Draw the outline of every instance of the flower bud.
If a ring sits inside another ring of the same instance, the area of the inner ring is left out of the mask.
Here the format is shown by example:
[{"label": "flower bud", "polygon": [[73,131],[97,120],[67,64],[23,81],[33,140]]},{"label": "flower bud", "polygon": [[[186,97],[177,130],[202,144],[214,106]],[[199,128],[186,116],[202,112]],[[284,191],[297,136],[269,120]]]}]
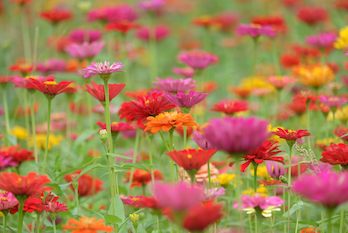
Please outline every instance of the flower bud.
[{"label": "flower bud", "polygon": [[104,144],[108,141],[107,130],[106,129],[103,129],[99,130],[99,132],[100,138],[103,144]]},{"label": "flower bud", "polygon": [[131,220],[133,223],[134,228],[137,229],[139,220],[139,215],[137,214],[131,214],[129,215],[131,219]]},{"label": "flower bud", "polygon": [[288,182],[287,178],[283,177],[285,176],[280,176],[279,179],[280,181],[286,184],[288,184]]}]

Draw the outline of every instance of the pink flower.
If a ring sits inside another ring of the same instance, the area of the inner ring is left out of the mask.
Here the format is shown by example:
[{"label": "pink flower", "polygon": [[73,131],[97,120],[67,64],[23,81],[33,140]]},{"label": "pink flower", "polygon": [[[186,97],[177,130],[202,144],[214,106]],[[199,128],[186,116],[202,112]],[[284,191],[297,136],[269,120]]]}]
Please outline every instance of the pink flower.
[{"label": "pink flower", "polygon": [[193,69],[190,67],[180,68],[174,67],[172,70],[174,73],[182,76],[186,78],[188,78],[193,77],[195,73],[194,74],[194,69]]},{"label": "pink flower", "polygon": [[55,58],[51,58],[46,61],[38,64],[37,63],[36,71],[46,74],[56,72],[64,72],[66,69],[66,65],[64,60]]},{"label": "pink flower", "polygon": [[195,131],[192,135],[193,136],[192,138],[201,149],[206,150],[212,149],[216,149],[212,144],[208,142],[204,136],[202,135],[201,134],[199,131]]},{"label": "pink flower", "polygon": [[47,80],[51,79],[55,77],[51,76],[44,77],[40,76],[28,76],[24,78],[23,77],[15,76],[12,80],[11,82],[14,84],[14,88],[26,88],[27,84],[30,82],[30,78],[34,78],[41,81],[49,81]]},{"label": "pink flower", "polygon": [[336,108],[344,104],[348,101],[348,99],[344,98],[337,97],[333,96],[331,97],[327,97],[323,95],[321,95],[319,99],[320,102],[327,106],[331,108]]},{"label": "pink flower", "polygon": [[249,35],[252,37],[257,37],[261,35],[269,37],[276,37],[276,35],[274,27],[267,25],[244,24],[240,24],[237,28],[236,31],[239,37],[240,36]]},{"label": "pink flower", "polygon": [[272,206],[278,207],[284,203],[284,199],[283,201],[280,197],[275,196],[267,197],[263,197],[259,194],[254,195],[253,197],[242,195],[242,208],[240,208],[238,202],[234,203],[233,208],[237,208],[238,207],[241,209],[249,208],[250,207],[254,207],[252,208],[258,207],[262,210],[266,209],[267,207]]},{"label": "pink flower", "polygon": [[82,44],[83,42],[87,42],[92,43],[92,42],[100,40],[102,38],[102,34],[101,31],[97,30],[83,29],[76,29],[72,31],[69,36],[69,39],[75,42],[75,43],[79,43]]},{"label": "pink flower", "polygon": [[285,76],[270,76],[267,80],[267,82],[274,86],[274,87],[278,89],[282,89],[288,85],[293,83],[296,82],[296,79],[291,77]]},{"label": "pink flower", "polygon": [[203,51],[189,51],[191,52],[186,52],[181,54],[179,58],[179,59],[187,65],[194,69],[204,69],[211,65],[212,65],[218,62],[218,58],[215,55],[207,53]]},{"label": "pink flower", "polygon": [[83,42],[82,44],[74,43],[71,44],[65,47],[65,51],[71,56],[79,59],[82,60],[86,58],[92,58],[99,54],[100,52],[103,48],[105,44],[104,42],[99,42],[95,41],[95,42],[88,43],[90,42]]},{"label": "pink flower", "polygon": [[[178,106],[181,108],[190,108],[204,100],[205,98],[209,96],[209,94],[207,93],[191,91],[187,94],[180,92],[179,92],[176,94],[168,93],[164,95],[169,101]],[[181,109],[182,111],[184,110],[182,109]]]},{"label": "pink flower", "polygon": [[120,70],[121,68],[125,66],[126,65],[121,65],[121,62],[110,64],[110,62],[105,61],[104,63],[100,62],[96,63],[92,63],[92,64],[88,66],[84,69],[83,70],[87,71],[87,73],[84,77],[86,78],[96,74],[103,75],[111,75],[112,73],[119,72],[125,72],[124,70]]},{"label": "pink flower", "polygon": [[183,79],[179,79],[169,78],[163,79],[157,78],[157,82],[153,82],[153,84],[159,88],[162,91],[175,93],[180,92],[184,92],[188,90],[197,86],[196,84],[195,86],[196,81],[191,79],[192,78]]},{"label": "pink flower", "polygon": [[222,188],[217,189],[219,188],[214,188],[205,190],[202,201],[204,202],[208,202],[213,201],[224,195],[225,195],[225,188],[221,187]]},{"label": "pink flower", "polygon": [[[155,30],[155,39],[156,41],[160,41],[164,39],[169,35],[169,31],[168,27],[163,25],[158,25],[160,26],[156,26],[154,30]],[[141,27],[143,28],[138,29],[136,33],[136,36],[140,39],[144,41],[150,41],[152,36],[150,36],[150,29],[147,27]],[[152,31],[151,34],[153,34]],[[153,30],[152,28],[151,30]]]},{"label": "pink flower", "polygon": [[102,8],[93,10],[88,13],[88,20],[90,21],[94,21],[98,20],[103,22],[118,21],[126,20],[130,21],[134,21],[138,17],[135,11],[128,5],[119,5],[121,6],[107,7]]},{"label": "pink flower", "polygon": [[0,195],[0,211],[8,210],[14,207],[19,203],[18,201],[11,192],[1,192]]},{"label": "pink flower", "polygon": [[283,177],[285,174],[285,168],[278,162],[273,161],[269,160],[267,161],[265,161],[266,168],[268,173],[272,178],[277,179],[282,175]]},{"label": "pink flower", "polygon": [[161,12],[163,8],[166,4],[166,1],[162,0],[142,0],[144,1],[140,1],[138,4],[141,9],[148,12],[153,12],[157,13]]}]

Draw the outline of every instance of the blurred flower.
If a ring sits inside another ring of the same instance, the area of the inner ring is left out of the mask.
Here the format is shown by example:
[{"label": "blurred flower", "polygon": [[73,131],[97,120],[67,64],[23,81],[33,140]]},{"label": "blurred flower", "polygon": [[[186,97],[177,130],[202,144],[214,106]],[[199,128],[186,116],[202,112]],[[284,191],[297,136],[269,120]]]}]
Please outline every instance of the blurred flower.
[{"label": "blurred flower", "polygon": [[99,42],[95,41],[95,42],[88,43],[90,42],[83,42],[82,44],[74,43],[71,44],[65,47],[65,51],[71,56],[78,59],[82,60],[86,58],[89,59],[91,59],[98,55],[103,48],[105,44],[104,42]]},{"label": "blurred flower", "polygon": [[304,23],[308,24],[308,25],[312,26],[322,21],[326,21],[328,19],[328,15],[325,9],[324,9],[320,7],[314,7],[310,6],[308,7],[304,7],[299,9],[297,13],[297,18]]},{"label": "blurred flower", "polygon": [[66,71],[67,68],[64,60],[55,58],[51,58],[46,61],[41,63],[38,63],[36,67],[36,71],[40,72],[44,74],[48,74],[54,72],[62,72]]},{"label": "blurred flower", "polygon": [[325,139],[327,138],[323,139],[320,139],[316,140],[315,145],[315,146],[319,147],[323,152],[325,149],[325,148],[333,143],[338,142],[336,141],[340,141],[341,140],[337,140],[334,138]]},{"label": "blurred flower", "polygon": [[100,30],[84,29],[73,29],[69,35],[69,39],[75,42],[75,43],[79,43],[81,44],[85,42],[87,42],[91,43],[99,40],[102,38],[102,34]]},{"label": "blurred flower", "polygon": [[[347,142],[348,140],[348,136],[345,136],[343,135],[345,135],[348,134],[348,129],[345,129],[345,127],[341,125],[340,127],[334,129],[334,131],[333,131],[336,136],[341,138],[343,141]],[[342,136],[343,136],[344,136],[343,138]]]},{"label": "blurred flower", "polygon": [[[193,133],[194,132],[196,127],[192,126],[186,126],[186,137],[189,138]],[[175,128],[175,131],[181,135],[183,138],[184,134],[184,126],[179,126]]]},{"label": "blurred flower", "polygon": [[303,230],[302,228],[301,233],[319,233],[321,232],[317,230],[317,229],[313,227],[309,227],[304,229]]},{"label": "blurred flower", "polygon": [[202,15],[204,16],[200,16],[193,19],[192,23],[197,26],[200,26],[205,28],[209,28],[217,25],[218,24],[217,19],[209,15]]},{"label": "blurred flower", "polygon": [[[135,169],[133,175],[133,177],[131,187],[132,188],[136,186],[139,187],[143,185],[145,185],[151,182],[152,180],[151,173],[141,169]],[[153,172],[155,180],[159,180],[163,179],[162,173],[161,172],[156,170],[157,171],[150,171]],[[130,180],[131,172],[126,172],[125,174],[126,180],[123,182],[126,183],[130,182]]]},{"label": "blurred flower", "polygon": [[[84,197],[91,196],[103,190],[103,181],[97,178],[93,178],[90,174],[84,174],[78,178],[78,192],[79,196]],[[73,178],[71,174],[68,174],[64,176],[64,177],[67,182],[74,182]],[[78,170],[71,173],[75,175],[77,175],[75,177],[81,173],[82,171],[83,170]],[[74,192],[75,189],[73,185],[74,184],[70,184],[70,186]]]},{"label": "blurred flower", "polygon": [[178,79],[170,78],[162,79],[156,78],[157,80],[157,82],[153,82],[153,85],[157,86],[160,90],[167,92],[177,93],[178,92],[184,92],[198,85],[195,85],[196,81],[191,79],[192,78],[182,79]]},{"label": "blurred flower", "polygon": [[164,0],[143,0],[139,2],[138,5],[142,10],[149,12],[158,13],[162,11],[164,6],[166,5],[166,1]]},{"label": "blurred flower", "polygon": [[206,189],[204,193],[202,201],[203,201],[203,203],[209,204],[209,202],[211,202],[215,200],[224,195],[225,195],[225,188],[223,187],[219,188]]},{"label": "blurred flower", "polygon": [[318,88],[327,83],[335,79],[335,77],[333,73],[329,67],[327,66],[316,66],[312,67],[300,67],[298,71],[299,77],[298,77],[300,82],[311,87]]},{"label": "blurred flower", "polygon": [[195,75],[194,70],[194,69],[190,67],[180,68],[174,67],[172,70],[174,73],[182,76],[185,78],[190,78],[194,76]]},{"label": "blurred flower", "polygon": [[94,75],[99,74],[103,79],[108,77],[109,78],[112,73],[119,72],[125,72],[127,71],[121,70],[119,70],[125,66],[126,65],[121,65],[121,62],[110,64],[110,62],[105,61],[104,63],[100,62],[96,63],[92,63],[84,69],[83,70],[87,71],[87,73],[84,77],[86,78]]},{"label": "blurred flower", "polygon": [[18,126],[14,126],[11,130],[10,128],[10,135],[12,135],[16,137],[18,139],[22,140],[26,140],[28,136],[28,132],[27,132],[26,128]]},{"label": "blurred flower", "polygon": [[296,79],[288,76],[270,76],[266,81],[272,85],[279,90],[281,90],[290,84],[296,82]]},{"label": "blurred flower", "polygon": [[20,72],[22,76],[25,76],[32,72],[33,68],[33,66],[29,64],[25,63],[18,63],[20,64],[12,65],[9,67],[10,72],[11,71],[16,71]]},{"label": "blurred flower", "polygon": [[[195,182],[203,185],[204,184],[208,182],[209,182],[209,177],[208,168],[207,164],[204,164],[198,171],[195,175]],[[186,183],[191,183],[191,179],[188,173],[184,171],[184,169],[180,167],[179,170],[179,175],[181,179],[182,180]],[[217,179],[219,174],[219,170],[211,163],[210,164],[210,176],[211,180]],[[185,172],[185,176],[184,178],[184,174]]]},{"label": "blurred flower", "polygon": [[160,210],[161,208],[158,203],[156,198],[154,197],[141,196],[135,201],[134,206],[134,207],[139,208],[146,208],[154,210]]},{"label": "blurred flower", "polygon": [[339,35],[336,39],[335,44],[334,42],[334,47],[337,49],[346,49],[348,46],[348,27],[347,27],[340,29],[339,34]]},{"label": "blurred flower", "polygon": [[[36,134],[36,142],[33,141],[33,137],[30,138],[29,145],[32,146],[36,143],[38,149],[45,149],[46,147],[46,134],[41,134],[44,132]],[[58,135],[50,134],[48,146],[48,150],[51,150],[52,146],[58,146],[59,144],[63,139],[64,138],[60,135]]]},{"label": "blurred flower", "polygon": [[281,65],[285,68],[291,68],[300,64],[300,59],[297,55],[289,54],[284,54],[280,56],[280,61]]},{"label": "blurred flower", "polygon": [[275,30],[277,32],[283,32],[287,30],[287,28],[284,20],[282,16],[276,15],[274,16],[263,16],[257,17],[252,20],[252,24],[255,25],[268,26],[272,26]]},{"label": "blurred flower", "polygon": [[[180,107],[182,112],[187,113],[189,112],[190,108],[199,103],[209,96],[209,94],[207,93],[191,91],[190,90],[188,94],[182,93],[184,92],[179,92],[176,94],[168,93],[163,96],[168,99],[171,102],[179,107]],[[187,107],[188,109],[188,111],[184,111],[186,110]]]},{"label": "blurred flower", "polygon": [[34,153],[33,151],[29,151],[22,148],[23,149],[19,149],[20,145],[16,145],[16,146],[5,147],[1,147],[0,152],[0,157],[10,157],[14,163],[18,164],[19,165],[24,162],[26,161],[30,161],[35,159],[33,155],[34,155]]},{"label": "blurred flower", "polygon": [[62,227],[67,230],[71,231],[75,233],[98,233],[98,231],[108,232],[112,232],[114,229],[113,227],[104,225],[103,221],[105,221],[103,219],[97,220],[97,218],[93,217],[90,218],[88,217],[83,216],[79,218],[79,221],[74,219],[70,219],[67,223],[70,225],[63,225]]},{"label": "blurred flower", "polygon": [[348,99],[344,98],[336,97],[335,96],[331,97],[327,97],[323,95],[322,94],[319,98],[319,101],[325,105],[331,108],[333,108],[335,109],[340,106],[348,102]]},{"label": "blurred flower", "polygon": [[274,27],[266,25],[266,26],[259,25],[255,24],[240,24],[236,29],[237,35],[240,36],[249,35],[252,37],[258,37],[262,35],[262,36],[271,37],[276,37],[276,35]]},{"label": "blurred flower", "polygon": [[327,48],[332,46],[336,40],[337,35],[334,33],[321,33],[319,34],[306,37],[306,42],[318,48],[323,49]]},{"label": "blurred flower", "polygon": [[[91,81],[92,87],[90,85],[86,84],[87,89],[86,91],[92,95],[92,96],[103,104],[104,104],[106,100],[105,97],[105,88],[103,84],[97,85],[95,82]],[[120,84],[108,84],[109,88],[109,101],[110,101],[118,95],[123,89],[123,88],[127,85],[122,83]]]},{"label": "blurred flower", "polygon": [[64,9],[60,9],[56,8],[57,9],[47,10],[49,11],[44,11],[40,13],[40,17],[53,24],[56,24],[62,21],[68,20],[72,18],[72,13],[69,11]]},{"label": "blurred flower", "polygon": [[229,183],[235,179],[235,174],[220,174],[218,177],[218,179],[215,179],[219,181],[220,185],[226,189],[228,187]]},{"label": "blurred flower", "polygon": [[279,179],[280,176],[284,176],[285,174],[285,168],[280,164],[278,162],[269,160],[270,161],[265,161],[265,166],[266,164],[267,171],[270,176],[275,179]]},{"label": "blurred flower", "polygon": [[211,65],[212,65],[218,62],[218,59],[216,55],[207,53],[208,52],[203,51],[195,50],[197,51],[182,52],[179,56],[180,61],[184,62],[185,64],[194,69],[204,69]]},{"label": "blurred flower", "polygon": [[121,20],[123,21],[116,21],[108,23],[105,27],[106,30],[109,31],[116,31],[121,33],[126,34],[131,30],[136,29],[140,27],[139,25],[131,21],[125,20]]},{"label": "blurred flower", "polygon": [[[336,120],[340,120],[342,123],[346,124],[348,119],[348,106],[344,106],[346,107],[343,107],[339,109],[338,108],[336,112],[335,113],[335,118]],[[328,115],[328,121],[332,121],[333,119],[333,114],[331,111]]]},{"label": "blurred flower", "polygon": [[0,211],[2,212],[7,211],[18,205],[19,203],[18,201],[11,192],[2,191],[1,193],[0,191]]},{"label": "blurred flower", "polygon": [[239,19],[239,16],[234,12],[227,11],[221,13],[215,17],[216,22],[220,30],[221,30],[224,32],[229,33],[233,28],[235,26]]},{"label": "blurred flower", "polygon": [[[299,170],[300,170],[300,174],[304,174],[308,167],[308,164],[306,163],[300,163],[299,158],[299,156],[297,156],[293,155],[291,159],[292,163],[293,164],[300,164],[298,165],[293,165],[291,170],[291,176],[294,177],[298,177],[299,175]],[[287,168],[286,171],[287,174],[289,174],[289,168]],[[300,156],[300,160],[303,160],[303,158],[304,157]],[[289,160],[287,164],[288,166],[289,164]],[[299,168],[300,166],[300,169]]]},{"label": "blurred flower", "polygon": [[156,26],[153,30],[153,28],[146,27],[142,27],[136,31],[136,37],[144,41],[150,41],[152,36],[150,32],[154,30],[154,38],[156,42],[158,42],[164,39],[168,36],[170,32],[168,27],[164,25],[158,25],[160,26]]},{"label": "blurred flower", "polygon": [[[134,128],[130,125],[128,123],[118,122],[112,122],[111,125],[111,132],[114,133],[118,133],[122,131],[134,130]],[[106,124],[105,124],[101,122],[97,122],[96,124],[102,129],[107,129]]]},{"label": "blurred flower", "polygon": [[247,87],[231,87],[230,86],[229,91],[233,93],[242,99],[246,99],[250,96],[251,92],[251,89]]},{"label": "blurred flower", "polygon": [[342,143],[337,144],[333,143],[324,149],[326,150],[320,155],[324,156],[320,159],[321,162],[328,163],[332,165],[341,165],[343,168],[348,169],[348,146]]},{"label": "blurred flower", "polygon": [[192,138],[201,149],[206,150],[215,149],[215,148],[212,144],[208,142],[204,136],[198,131],[195,131]]},{"label": "blurred flower", "polygon": [[257,180],[257,184],[258,183],[265,186],[281,185],[284,184],[279,180]]},{"label": "blurred flower", "polygon": [[[265,165],[262,164],[258,166],[257,173],[256,175],[262,178],[267,179],[269,178],[269,174],[267,169]],[[253,177],[254,175],[254,171],[252,170],[250,170],[250,173]]]},{"label": "blurred flower", "polygon": [[314,162],[308,163],[307,166],[309,170],[313,173],[317,173],[328,172],[332,170],[333,167],[334,166],[328,163],[321,162],[316,161]]},{"label": "blurred flower", "polygon": [[247,111],[249,106],[248,107],[248,102],[244,101],[222,100],[217,104],[214,104],[214,108],[210,111],[217,112],[222,112],[228,115],[232,116],[236,113]]}]

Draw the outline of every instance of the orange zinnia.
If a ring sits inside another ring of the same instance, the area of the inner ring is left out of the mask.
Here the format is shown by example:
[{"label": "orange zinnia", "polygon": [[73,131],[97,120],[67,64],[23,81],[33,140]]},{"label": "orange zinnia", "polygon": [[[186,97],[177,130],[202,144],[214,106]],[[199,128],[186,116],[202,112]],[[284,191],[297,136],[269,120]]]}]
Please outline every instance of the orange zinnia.
[{"label": "orange zinnia", "polygon": [[98,233],[97,231],[109,232],[113,232],[113,227],[109,226],[105,226],[102,219],[96,221],[96,217],[91,217],[91,218],[83,216],[84,217],[79,218],[79,221],[75,219],[70,219],[67,224],[73,224],[71,225],[63,225],[63,229],[64,228],[73,232],[71,233]]},{"label": "orange zinnia", "polygon": [[165,112],[161,113],[155,117],[148,117],[147,128],[146,126],[145,131],[150,130],[151,130],[151,133],[157,133],[159,130],[168,131],[172,129],[172,127],[185,126],[196,126],[197,124],[192,120],[196,119],[192,117],[191,114],[187,114],[179,113],[175,111],[176,112]]}]

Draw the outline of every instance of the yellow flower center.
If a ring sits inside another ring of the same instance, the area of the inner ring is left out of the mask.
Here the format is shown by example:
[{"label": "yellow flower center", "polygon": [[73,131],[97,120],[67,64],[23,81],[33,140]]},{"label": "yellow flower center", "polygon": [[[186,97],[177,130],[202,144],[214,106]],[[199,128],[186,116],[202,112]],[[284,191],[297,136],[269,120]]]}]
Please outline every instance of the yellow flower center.
[{"label": "yellow flower center", "polygon": [[37,81],[38,77],[39,76],[26,76],[25,79],[31,79],[29,78],[33,79],[36,79]]},{"label": "yellow flower center", "polygon": [[190,154],[189,153],[187,157],[190,159],[192,158],[192,155]]},{"label": "yellow flower center", "polygon": [[149,104],[149,100],[147,100],[146,99],[145,104]]},{"label": "yellow flower center", "polygon": [[56,85],[58,84],[54,81],[45,81],[44,84],[49,85]]}]

